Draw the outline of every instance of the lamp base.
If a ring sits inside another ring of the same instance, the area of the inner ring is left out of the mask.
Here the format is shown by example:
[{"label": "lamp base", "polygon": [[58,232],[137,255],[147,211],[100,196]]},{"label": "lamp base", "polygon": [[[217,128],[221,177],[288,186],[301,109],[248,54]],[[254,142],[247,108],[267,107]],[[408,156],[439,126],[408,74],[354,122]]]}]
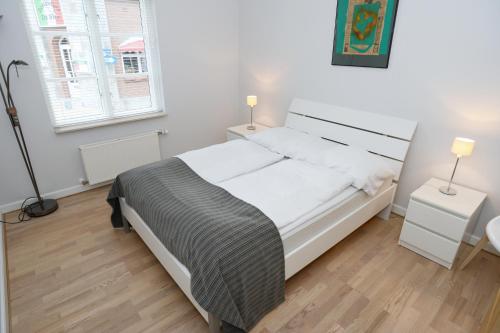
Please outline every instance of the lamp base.
[{"label": "lamp base", "polygon": [[247,126],[248,131],[249,130],[253,130],[251,131],[256,130],[256,127],[254,125],[251,125]]},{"label": "lamp base", "polygon": [[52,199],[44,199],[43,202],[43,208],[42,205],[38,201],[29,205],[24,208],[24,210],[28,216],[33,217],[40,217],[48,215],[52,213],[58,209],[58,204],[56,200]]},{"label": "lamp base", "polygon": [[439,188],[439,190],[440,192],[446,195],[453,196],[457,195],[457,191],[454,189],[450,187],[446,186],[443,186]]}]

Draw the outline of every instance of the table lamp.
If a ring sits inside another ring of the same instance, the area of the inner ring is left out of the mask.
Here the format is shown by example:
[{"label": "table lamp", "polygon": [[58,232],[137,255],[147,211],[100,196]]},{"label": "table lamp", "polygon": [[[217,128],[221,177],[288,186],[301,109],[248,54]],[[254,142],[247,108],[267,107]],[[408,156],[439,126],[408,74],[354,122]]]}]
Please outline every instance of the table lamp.
[{"label": "table lamp", "polygon": [[457,194],[457,191],[451,187],[452,182],[460,159],[463,157],[470,156],[474,149],[475,141],[470,139],[464,138],[455,138],[451,150],[451,152],[457,156],[457,158],[453,172],[450,180],[447,186],[440,187],[439,190],[442,194],[453,196]]},{"label": "table lamp", "polygon": [[248,130],[255,130],[256,128],[253,124],[253,109],[257,104],[257,96],[247,96],[247,105],[250,106],[251,110],[251,124],[248,126],[247,127]]}]

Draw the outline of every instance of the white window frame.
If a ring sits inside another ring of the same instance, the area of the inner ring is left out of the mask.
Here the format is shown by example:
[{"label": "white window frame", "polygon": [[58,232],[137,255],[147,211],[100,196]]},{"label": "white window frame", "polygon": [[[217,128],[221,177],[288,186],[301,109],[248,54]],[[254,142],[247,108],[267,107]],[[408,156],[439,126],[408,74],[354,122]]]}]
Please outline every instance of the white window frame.
[{"label": "white window frame", "polygon": [[[145,55],[148,66],[148,72],[133,74],[119,74],[109,75],[105,67],[104,59],[101,55],[103,49],[102,40],[103,36],[99,30],[98,22],[99,18],[94,5],[94,0],[82,0],[86,16],[92,52],[103,111],[108,114],[106,119],[73,124],[57,125],[55,121],[49,98],[46,92],[48,91],[44,76],[42,63],[35,45],[35,35],[60,35],[64,37],[79,36],[83,34],[65,31],[58,32],[50,31],[33,31],[28,20],[24,1],[19,1],[25,24],[30,40],[32,51],[35,55],[40,82],[44,91],[44,96],[53,128],[56,133],[72,132],[84,129],[106,126],[128,122],[165,116],[167,115],[164,103],[162,74],[159,50],[155,4],[153,0],[139,0],[142,22],[144,29],[142,35],[144,42],[148,47],[145,51]],[[149,79],[150,93],[152,107],[141,112],[123,116],[112,115],[111,98],[109,87],[109,78],[116,78],[131,77],[131,75],[147,75]],[[104,36],[130,36],[130,33],[109,33]],[[86,77],[76,77],[77,81]],[[75,78],[65,78],[69,81]],[[154,67],[154,71],[149,70]]]},{"label": "white window frame", "polygon": [[[139,74],[148,73],[148,70],[144,71],[142,59],[146,59],[146,61],[147,61],[145,53],[139,52],[122,52],[121,55],[122,65],[123,71],[124,73],[133,74]],[[130,73],[126,72],[125,58],[135,58],[137,61],[137,66],[138,72]]]}]

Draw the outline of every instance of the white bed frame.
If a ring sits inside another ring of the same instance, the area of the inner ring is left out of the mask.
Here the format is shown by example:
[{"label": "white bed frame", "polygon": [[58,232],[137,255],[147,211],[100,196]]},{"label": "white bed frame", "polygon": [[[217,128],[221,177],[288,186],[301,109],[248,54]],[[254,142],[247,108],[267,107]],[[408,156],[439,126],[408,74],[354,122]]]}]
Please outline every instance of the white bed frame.
[{"label": "white bed frame", "polygon": [[[392,209],[392,205],[397,185],[412,138],[416,129],[417,123],[413,121],[343,108],[299,99],[295,99],[290,106],[285,126],[319,136],[325,139],[348,145],[360,147],[385,159],[394,169],[396,174],[392,184],[374,196],[366,199],[356,206],[352,211],[339,215],[332,211],[316,218],[323,227],[309,233],[307,238],[302,242],[285,251],[285,275],[287,280],[324,253],[377,214],[384,219],[388,219]],[[120,198],[120,204],[124,221],[124,230],[129,231],[131,225],[204,318],[208,321],[210,332],[218,332],[220,328],[219,320],[204,310],[193,297],[190,290],[190,273],[162,244],[133,208],[127,205],[125,198]]]}]

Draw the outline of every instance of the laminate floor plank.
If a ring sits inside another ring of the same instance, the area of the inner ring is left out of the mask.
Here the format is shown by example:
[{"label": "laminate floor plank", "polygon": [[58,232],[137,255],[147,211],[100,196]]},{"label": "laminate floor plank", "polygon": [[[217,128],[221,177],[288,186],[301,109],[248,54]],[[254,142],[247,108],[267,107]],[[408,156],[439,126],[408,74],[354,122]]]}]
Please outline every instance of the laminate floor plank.
[{"label": "laminate floor plank", "polygon": [[[7,226],[7,248],[9,276],[11,328],[13,333],[48,332],[161,332],[190,333],[207,332],[209,327],[161,265],[134,232],[127,234],[112,228],[109,219],[111,211],[105,200],[109,186],[58,200],[61,208],[54,214],[22,224]],[[398,240],[403,218],[393,215],[388,222],[374,218],[289,280],[286,286],[286,301],[262,320],[252,331],[253,333],[326,332],[396,332],[445,332],[456,333],[477,332],[500,283],[500,258],[483,251],[462,272],[456,267],[448,270],[398,245]],[[458,262],[462,261],[472,250],[471,246],[461,245]],[[15,220],[16,213],[7,214],[7,220]]]}]

